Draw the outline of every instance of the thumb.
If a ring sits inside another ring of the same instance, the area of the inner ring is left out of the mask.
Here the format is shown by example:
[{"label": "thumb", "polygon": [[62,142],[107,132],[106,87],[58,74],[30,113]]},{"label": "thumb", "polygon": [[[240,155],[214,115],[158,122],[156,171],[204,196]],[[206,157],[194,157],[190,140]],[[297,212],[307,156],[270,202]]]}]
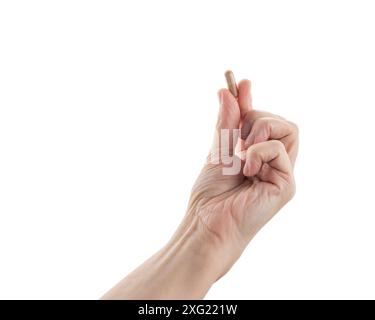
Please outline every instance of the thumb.
[{"label": "thumb", "polygon": [[238,129],[240,121],[240,109],[236,98],[232,95],[228,89],[222,89],[218,91],[218,94],[220,106],[217,123],[216,130],[225,129]]},{"label": "thumb", "polygon": [[219,101],[220,105],[218,117],[216,127],[215,136],[213,144],[211,151],[211,162],[217,163],[220,158],[220,153],[223,157],[223,154],[231,156],[233,153],[235,145],[238,139],[238,130],[239,128],[241,115],[238,103],[235,97],[231,94],[229,90],[225,89],[221,89],[218,93]]}]

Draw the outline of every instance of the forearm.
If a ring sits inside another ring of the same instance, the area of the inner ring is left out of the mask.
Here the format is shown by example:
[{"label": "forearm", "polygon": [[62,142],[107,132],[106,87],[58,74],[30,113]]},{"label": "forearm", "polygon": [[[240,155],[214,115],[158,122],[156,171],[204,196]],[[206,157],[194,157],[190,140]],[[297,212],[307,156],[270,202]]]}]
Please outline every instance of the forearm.
[{"label": "forearm", "polygon": [[199,299],[203,298],[211,286],[218,279],[218,270],[216,270],[211,244],[206,242],[198,231],[199,224],[194,219],[188,223],[183,223],[172,239],[167,245],[130,274],[106,294],[104,295],[103,299]]}]

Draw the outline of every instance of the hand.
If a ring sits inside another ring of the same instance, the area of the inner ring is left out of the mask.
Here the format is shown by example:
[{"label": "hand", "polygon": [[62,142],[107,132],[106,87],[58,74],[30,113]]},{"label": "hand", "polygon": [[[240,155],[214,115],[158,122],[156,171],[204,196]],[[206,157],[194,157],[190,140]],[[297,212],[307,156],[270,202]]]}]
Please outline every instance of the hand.
[{"label": "hand", "polygon": [[[296,125],[277,116],[264,112],[253,110],[249,80],[244,80],[239,83],[239,95],[237,100],[226,88],[219,91],[220,109],[216,129],[217,133],[213,148],[206,164],[194,185],[189,206],[188,215],[195,216],[201,225],[199,229],[206,241],[211,242],[215,252],[221,257],[216,260],[221,261],[221,270],[219,270],[218,277],[222,276],[238,258],[248,243],[261,227],[292,198],[295,192],[295,186],[293,174],[293,167],[296,159],[298,147],[298,130]],[[230,129],[230,134],[234,135],[234,129],[241,128],[240,152],[235,156],[232,140],[229,144],[229,150],[223,153],[220,149],[223,144],[218,141],[221,129]],[[217,159],[224,154],[232,158],[232,163],[237,163],[241,166],[236,174],[223,175],[223,171],[227,166]]]},{"label": "hand", "polygon": [[[291,199],[295,191],[293,168],[296,159],[298,146],[298,131],[296,125],[270,113],[253,110],[251,101],[250,82],[244,79],[238,86],[239,95],[237,100],[226,88],[219,91],[220,109],[216,128],[215,141],[207,162],[194,185],[186,214],[181,224],[167,245],[129,275],[103,297],[111,299],[195,299],[204,297],[211,285],[227,272],[243,251],[248,243],[265,223],[286,203]],[[229,131],[228,147],[220,138],[222,129]],[[241,139],[237,154],[235,147],[237,141],[236,130],[241,128]]]}]

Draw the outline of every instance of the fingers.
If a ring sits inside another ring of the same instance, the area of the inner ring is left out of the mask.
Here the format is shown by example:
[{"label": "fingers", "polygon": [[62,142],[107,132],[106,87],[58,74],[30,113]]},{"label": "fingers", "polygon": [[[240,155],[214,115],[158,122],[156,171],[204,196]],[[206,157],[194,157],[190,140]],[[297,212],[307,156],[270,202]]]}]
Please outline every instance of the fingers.
[{"label": "fingers", "polygon": [[238,83],[238,103],[240,108],[241,116],[243,117],[248,111],[252,110],[252,104],[251,87],[251,83],[249,80],[246,79],[242,80]]},{"label": "fingers", "polygon": [[245,140],[249,134],[253,125],[254,121],[260,118],[266,117],[279,119],[286,120],[280,116],[268,112],[257,110],[252,110],[248,112],[247,112],[245,116],[242,118],[243,124],[242,122],[241,134],[241,138]]},{"label": "fingers", "polygon": [[243,121],[241,131],[241,138],[245,141],[240,148],[245,149],[254,144],[270,140],[280,140],[284,145],[293,165],[295,163],[298,151],[298,127],[293,123],[279,116],[266,112],[253,110],[248,112]]},{"label": "fingers", "polygon": [[286,183],[290,184],[293,180],[292,169],[292,165],[288,155],[282,142],[275,140],[263,142],[250,146],[246,153],[246,158],[243,170],[243,174],[248,177],[257,177],[262,181],[274,184],[282,188]]},{"label": "fingers", "polygon": [[252,145],[270,140],[278,140],[282,142],[289,157],[292,165],[294,165],[297,156],[298,148],[298,129],[296,125],[279,116],[266,112],[254,110],[252,108],[251,85],[250,81],[245,79],[238,83],[238,95],[237,100],[228,89],[221,89],[218,93],[220,104],[220,108],[217,122],[214,142],[209,159],[214,163],[219,163],[219,158],[231,157],[234,153],[238,137],[238,130],[241,125],[241,138],[246,142],[238,144],[240,151],[246,149]]},{"label": "fingers", "polygon": [[251,84],[249,80],[244,79],[239,82],[238,87],[238,100],[232,95],[228,89],[220,89],[218,93],[220,104],[220,109],[218,119],[217,128],[222,129],[238,129],[239,127],[241,116],[245,115],[252,110]]},{"label": "fingers", "polygon": [[244,145],[245,149],[254,144],[270,140],[280,140],[285,146],[285,148],[291,160],[292,164],[294,164],[296,159],[298,146],[298,130],[297,126],[293,123],[285,120],[274,118],[266,117],[262,117],[264,118],[259,118],[254,121],[249,135],[248,136],[245,141]]},{"label": "fingers", "polygon": [[225,89],[221,89],[218,93],[219,100],[220,106],[217,124],[217,129],[238,129],[240,121],[240,110],[236,98],[231,94],[229,90]]},{"label": "fingers", "polygon": [[226,162],[230,162],[230,158],[233,154],[238,139],[240,119],[240,111],[237,100],[230,92],[228,89],[221,89],[218,93],[219,101],[220,105],[215,134],[213,145],[210,154],[208,158],[209,162],[219,164],[223,158]]}]

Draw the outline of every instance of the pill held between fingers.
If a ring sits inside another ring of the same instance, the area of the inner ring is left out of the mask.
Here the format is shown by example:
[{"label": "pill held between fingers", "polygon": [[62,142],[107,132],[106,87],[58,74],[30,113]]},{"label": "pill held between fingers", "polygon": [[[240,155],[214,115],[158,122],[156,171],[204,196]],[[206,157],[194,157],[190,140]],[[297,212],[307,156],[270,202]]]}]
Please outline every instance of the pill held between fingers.
[{"label": "pill held between fingers", "polygon": [[238,96],[238,92],[237,85],[235,80],[234,75],[232,71],[229,70],[225,72],[225,76],[227,83],[228,88],[230,92],[231,92],[233,96],[237,98]]}]

